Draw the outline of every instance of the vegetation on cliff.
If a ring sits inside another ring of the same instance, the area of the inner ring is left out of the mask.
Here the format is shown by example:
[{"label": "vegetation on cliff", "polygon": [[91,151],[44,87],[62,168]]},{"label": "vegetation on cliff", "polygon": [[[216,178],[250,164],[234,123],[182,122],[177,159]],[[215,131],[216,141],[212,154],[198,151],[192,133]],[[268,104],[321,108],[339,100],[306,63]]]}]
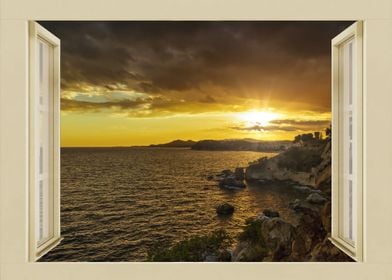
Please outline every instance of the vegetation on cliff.
[{"label": "vegetation on cliff", "polygon": [[323,160],[321,156],[320,148],[296,147],[292,147],[286,151],[279,156],[278,163],[278,167],[297,172],[310,172],[312,168],[318,166],[321,162]]},{"label": "vegetation on cliff", "polygon": [[230,245],[232,244],[232,240],[225,230],[218,230],[206,236],[195,236],[177,243],[168,247],[163,247],[159,244],[148,252],[148,261],[153,261],[170,262],[174,261],[183,262],[218,261],[230,261],[231,257],[229,250]]}]

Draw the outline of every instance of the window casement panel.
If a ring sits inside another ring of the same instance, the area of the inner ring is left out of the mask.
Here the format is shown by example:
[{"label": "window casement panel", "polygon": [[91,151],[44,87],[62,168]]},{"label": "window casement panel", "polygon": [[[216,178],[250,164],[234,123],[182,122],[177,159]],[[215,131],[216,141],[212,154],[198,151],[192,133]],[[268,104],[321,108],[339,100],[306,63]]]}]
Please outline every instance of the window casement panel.
[{"label": "window casement panel", "polygon": [[362,97],[362,22],[356,22],[332,40],[332,165],[332,230],[331,239],[334,244],[354,259],[361,262],[363,258],[363,216],[362,143]]},{"label": "window casement panel", "polygon": [[60,82],[60,40],[35,22],[31,22],[29,26],[29,55],[30,61],[29,116],[30,158],[29,163],[30,167],[29,192],[29,261],[35,261],[55,246],[60,242],[60,174],[59,115],[60,111],[59,104]]}]

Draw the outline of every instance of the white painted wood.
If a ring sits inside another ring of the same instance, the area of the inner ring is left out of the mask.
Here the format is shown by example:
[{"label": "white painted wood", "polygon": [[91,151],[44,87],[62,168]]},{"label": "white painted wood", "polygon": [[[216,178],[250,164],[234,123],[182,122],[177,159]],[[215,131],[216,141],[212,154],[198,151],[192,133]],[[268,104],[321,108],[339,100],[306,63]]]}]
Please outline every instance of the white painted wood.
[{"label": "white painted wood", "polygon": [[29,261],[35,261],[60,242],[60,179],[59,170],[60,162],[59,151],[60,147],[59,138],[59,117],[60,111],[59,106],[60,84],[60,40],[36,23],[32,22],[29,26],[29,55],[30,59],[29,71],[30,75],[29,112],[30,121],[29,130],[30,177],[29,184]]},{"label": "white painted wood", "polygon": [[363,124],[362,115],[362,101],[363,97],[362,88],[363,75],[362,70],[362,22],[356,22],[332,40],[332,228],[331,241],[358,262],[363,260],[363,173],[362,128]]}]

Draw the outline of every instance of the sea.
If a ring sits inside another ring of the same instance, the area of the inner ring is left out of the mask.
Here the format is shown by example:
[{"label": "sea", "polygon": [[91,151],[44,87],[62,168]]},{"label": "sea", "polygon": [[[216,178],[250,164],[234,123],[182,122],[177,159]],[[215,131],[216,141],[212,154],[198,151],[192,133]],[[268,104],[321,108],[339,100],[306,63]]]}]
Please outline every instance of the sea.
[{"label": "sea", "polygon": [[[61,148],[61,228],[62,242],[39,261],[48,262],[142,262],[147,260],[148,251],[157,246],[168,246],[191,237],[205,235],[219,229],[225,229],[234,239],[241,232],[248,218],[257,216],[265,209],[277,210],[284,219],[292,221],[294,216],[287,203],[303,196],[283,183],[248,183],[246,188],[239,190],[229,190],[220,188],[216,180],[209,180],[208,176],[217,174],[226,169],[233,169],[237,167],[246,167],[249,163],[266,156],[270,157],[277,154],[247,151],[198,151],[185,148]],[[216,213],[216,206],[226,201],[235,207],[235,213],[229,217],[219,217]]]}]

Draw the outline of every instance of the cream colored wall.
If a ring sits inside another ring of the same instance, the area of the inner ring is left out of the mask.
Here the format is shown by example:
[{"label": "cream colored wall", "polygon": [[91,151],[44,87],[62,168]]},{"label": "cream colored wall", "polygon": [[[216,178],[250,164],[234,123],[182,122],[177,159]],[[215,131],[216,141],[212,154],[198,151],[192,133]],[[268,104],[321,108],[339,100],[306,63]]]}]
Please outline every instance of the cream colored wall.
[{"label": "cream colored wall", "polygon": [[[392,132],[392,1],[388,0],[256,0],[252,1],[216,0],[147,0],[139,2],[122,0],[114,1],[92,0],[0,0],[0,61],[1,65],[0,84],[0,279],[59,279],[200,279],[321,279],[365,279],[392,280],[392,147],[391,142]],[[236,263],[221,264],[199,263],[189,264],[170,263],[166,264],[152,263],[27,263],[28,241],[27,237],[28,127],[28,71],[27,21],[39,19],[121,19],[125,20],[144,19],[273,19],[277,20],[286,19],[308,20],[317,19],[364,19],[365,34],[364,40],[365,86],[364,99],[365,163],[365,263],[250,263],[246,264]]]}]

